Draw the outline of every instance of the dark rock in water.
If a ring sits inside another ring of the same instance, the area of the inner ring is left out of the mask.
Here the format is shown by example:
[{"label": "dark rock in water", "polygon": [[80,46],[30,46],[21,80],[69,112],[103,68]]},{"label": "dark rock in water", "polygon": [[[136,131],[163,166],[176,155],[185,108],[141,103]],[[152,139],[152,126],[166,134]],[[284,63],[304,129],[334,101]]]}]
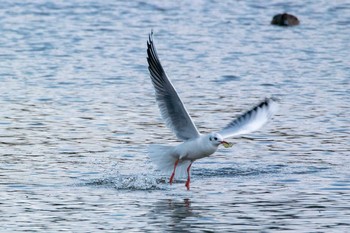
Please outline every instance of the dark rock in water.
[{"label": "dark rock in water", "polygon": [[299,25],[300,22],[296,16],[286,13],[282,13],[284,14],[278,14],[274,16],[271,22],[271,24],[275,25],[284,26],[292,26]]}]

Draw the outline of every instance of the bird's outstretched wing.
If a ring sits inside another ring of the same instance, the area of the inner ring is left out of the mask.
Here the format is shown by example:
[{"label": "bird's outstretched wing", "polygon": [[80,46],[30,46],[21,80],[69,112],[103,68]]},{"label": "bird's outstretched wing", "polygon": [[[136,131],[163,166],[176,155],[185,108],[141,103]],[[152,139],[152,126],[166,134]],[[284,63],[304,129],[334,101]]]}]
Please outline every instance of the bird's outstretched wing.
[{"label": "bird's outstretched wing", "polygon": [[222,130],[218,133],[225,138],[250,133],[259,129],[265,124],[278,109],[278,104],[275,98],[267,98],[256,106],[250,110],[241,115],[237,118],[231,122]]},{"label": "bird's outstretched wing", "polygon": [[200,134],[197,129],[176,91],[166,74],[159,60],[156,49],[154,45],[153,38],[153,32],[151,32],[147,44],[147,53],[148,55],[147,60],[149,65],[148,67],[153,85],[154,85],[156,98],[162,117],[165,121],[166,125],[175,133],[178,138],[185,141],[194,138],[199,137]]}]

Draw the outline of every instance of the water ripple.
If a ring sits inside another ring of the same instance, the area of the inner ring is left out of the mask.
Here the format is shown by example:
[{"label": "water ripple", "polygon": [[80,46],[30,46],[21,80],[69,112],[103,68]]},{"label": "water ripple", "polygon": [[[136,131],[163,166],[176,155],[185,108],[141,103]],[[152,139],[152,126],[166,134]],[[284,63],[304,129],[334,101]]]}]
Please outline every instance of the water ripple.
[{"label": "water ripple", "polygon": [[[348,232],[350,213],[349,98],[349,40],[350,4],[344,1],[188,1],[95,1],[89,0],[67,1],[18,1],[2,0],[0,11],[0,75],[1,79],[0,92],[0,215],[1,229],[5,232],[89,232],[93,231],[112,232],[281,232]],[[167,177],[154,172],[147,158],[147,145],[155,143],[179,143],[161,119],[155,100],[146,61],[146,39],[153,28],[160,59],[200,131],[204,133],[219,130],[238,115],[267,96],[275,96],[281,99],[280,111],[273,120],[258,132],[232,140],[234,147],[220,150],[212,157],[196,162],[193,167],[190,192],[184,186],[185,179],[179,179],[170,187]],[[302,21],[298,27],[275,27],[269,24],[272,16],[285,11],[295,14]]]}]

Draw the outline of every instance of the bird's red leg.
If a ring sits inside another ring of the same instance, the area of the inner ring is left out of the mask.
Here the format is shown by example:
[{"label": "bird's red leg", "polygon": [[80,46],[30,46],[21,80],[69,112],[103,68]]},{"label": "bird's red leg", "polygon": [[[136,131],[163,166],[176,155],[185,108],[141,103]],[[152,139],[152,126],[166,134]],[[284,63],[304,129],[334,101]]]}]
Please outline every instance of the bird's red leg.
[{"label": "bird's red leg", "polygon": [[173,182],[174,177],[176,168],[178,164],[179,160],[180,159],[177,159],[174,165],[174,169],[170,178],[170,179],[169,183],[172,184]]},{"label": "bird's red leg", "polygon": [[191,162],[187,169],[188,178],[185,187],[186,185],[188,191],[190,188],[190,170],[192,163],[193,162]]}]

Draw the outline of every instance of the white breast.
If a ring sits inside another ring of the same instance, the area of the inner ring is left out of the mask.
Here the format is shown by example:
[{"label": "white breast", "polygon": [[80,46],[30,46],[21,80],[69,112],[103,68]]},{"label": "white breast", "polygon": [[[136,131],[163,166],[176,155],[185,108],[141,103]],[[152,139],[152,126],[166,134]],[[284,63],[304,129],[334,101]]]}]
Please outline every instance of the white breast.
[{"label": "white breast", "polygon": [[195,160],[206,157],[212,154],[216,151],[218,147],[214,146],[213,144],[209,142],[208,138],[205,135],[195,139],[187,141],[177,146],[176,146],[175,150],[179,155],[181,160]]}]

